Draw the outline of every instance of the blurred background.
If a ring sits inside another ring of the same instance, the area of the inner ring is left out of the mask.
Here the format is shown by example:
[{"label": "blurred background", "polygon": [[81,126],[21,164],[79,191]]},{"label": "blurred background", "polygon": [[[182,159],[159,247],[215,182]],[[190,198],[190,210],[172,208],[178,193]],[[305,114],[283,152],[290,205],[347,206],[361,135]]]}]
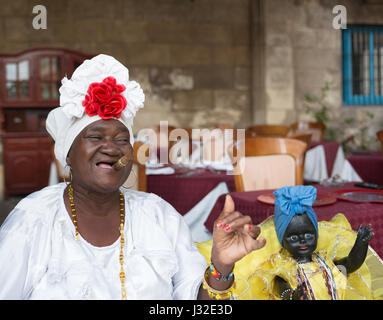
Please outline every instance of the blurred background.
[{"label": "blurred background", "polygon": [[[136,115],[134,131],[156,125],[164,119],[173,127],[210,128],[222,122],[233,128],[245,128],[257,124],[282,124],[287,126],[300,121],[322,122],[326,125],[325,140],[341,142],[346,150],[378,150],[380,146],[375,133],[383,127],[383,0],[332,1],[328,0],[60,0],[51,1],[0,0],[0,103],[1,137],[0,194],[2,201],[0,212],[6,214],[22,196],[48,185],[51,156],[50,142],[44,127],[47,112],[59,104],[58,91],[62,77],[70,74],[85,59],[101,53],[112,55],[129,68],[131,79],[140,83],[146,95],[145,107]],[[32,13],[36,4],[46,7],[46,29],[36,29],[32,23],[39,13]],[[333,13],[335,5],[341,5],[346,9],[347,29],[339,28],[341,11]]]}]

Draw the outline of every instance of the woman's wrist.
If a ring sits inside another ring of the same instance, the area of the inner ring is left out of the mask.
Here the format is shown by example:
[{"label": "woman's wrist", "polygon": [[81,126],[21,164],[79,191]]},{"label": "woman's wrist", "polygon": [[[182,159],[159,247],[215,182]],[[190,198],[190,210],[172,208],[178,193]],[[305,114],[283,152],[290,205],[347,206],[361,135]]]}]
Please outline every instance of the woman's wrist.
[{"label": "woman's wrist", "polygon": [[228,276],[230,272],[234,269],[234,263],[230,263],[228,264],[223,262],[219,259],[213,254],[212,254],[211,258],[211,262],[218,271],[224,276]]},{"label": "woman's wrist", "polygon": [[234,275],[229,278],[231,279],[224,281],[221,279],[218,280],[214,278],[211,272],[211,266],[208,266],[204,274],[202,287],[208,294],[211,298],[218,299],[229,299],[233,293],[234,287]]}]

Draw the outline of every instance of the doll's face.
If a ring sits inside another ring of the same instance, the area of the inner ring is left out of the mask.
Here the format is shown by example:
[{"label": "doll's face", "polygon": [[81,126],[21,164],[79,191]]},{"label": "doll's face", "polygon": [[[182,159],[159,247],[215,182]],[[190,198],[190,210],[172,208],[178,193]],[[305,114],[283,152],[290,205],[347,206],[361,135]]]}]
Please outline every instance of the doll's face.
[{"label": "doll's face", "polygon": [[284,235],[282,244],[285,249],[299,262],[303,263],[311,261],[311,255],[315,250],[317,246],[317,240],[316,231],[312,223],[306,213],[298,215],[295,215],[288,226]]}]

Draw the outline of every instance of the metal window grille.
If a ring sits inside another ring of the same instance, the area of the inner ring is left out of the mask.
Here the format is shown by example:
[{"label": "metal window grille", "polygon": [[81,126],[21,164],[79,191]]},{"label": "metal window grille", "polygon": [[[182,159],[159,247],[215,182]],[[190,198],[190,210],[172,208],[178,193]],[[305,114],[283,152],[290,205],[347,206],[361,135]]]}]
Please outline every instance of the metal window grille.
[{"label": "metal window grille", "polygon": [[348,26],[347,29],[342,30],[343,58],[343,101],[345,105],[383,105],[383,26]]}]

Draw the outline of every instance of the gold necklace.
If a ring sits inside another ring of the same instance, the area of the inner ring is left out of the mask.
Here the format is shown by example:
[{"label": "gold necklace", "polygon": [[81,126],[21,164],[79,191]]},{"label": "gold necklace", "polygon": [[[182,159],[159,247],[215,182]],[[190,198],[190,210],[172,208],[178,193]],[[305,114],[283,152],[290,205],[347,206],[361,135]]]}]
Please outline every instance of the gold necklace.
[{"label": "gold necklace", "polygon": [[[119,226],[120,232],[120,251],[119,260],[121,268],[120,273],[121,288],[122,300],[127,300],[125,282],[125,274],[123,266],[124,265],[123,261],[123,250],[125,241],[124,239],[125,205],[123,194],[120,191],[120,228]],[[79,235],[77,221],[76,209],[75,209],[73,193],[73,188],[71,184],[69,184],[68,189],[68,196],[72,213],[71,212],[72,219],[75,229],[75,234],[76,240],[79,240]]]}]

